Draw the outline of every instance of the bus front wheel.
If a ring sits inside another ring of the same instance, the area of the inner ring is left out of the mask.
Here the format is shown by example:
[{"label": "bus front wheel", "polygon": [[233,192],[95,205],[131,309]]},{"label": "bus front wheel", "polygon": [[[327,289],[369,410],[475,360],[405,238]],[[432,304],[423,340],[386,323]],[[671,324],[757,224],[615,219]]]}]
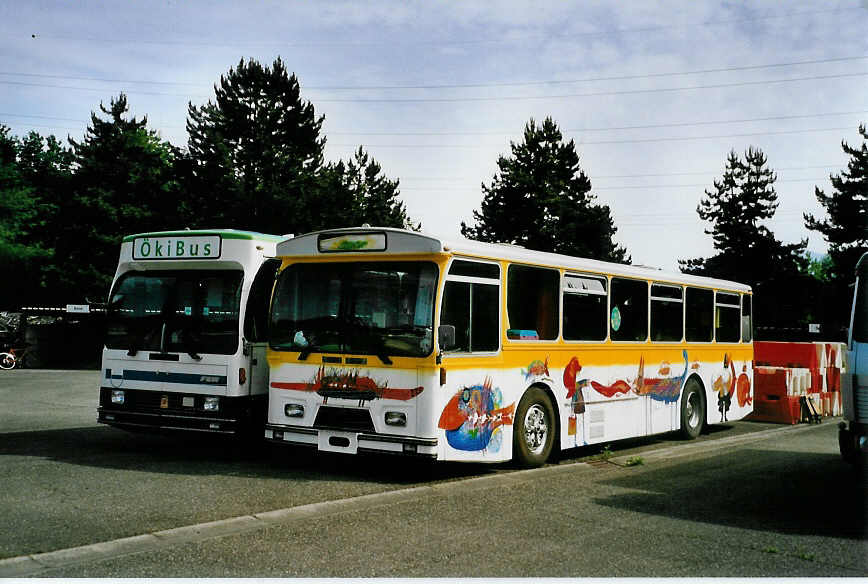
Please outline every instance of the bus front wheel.
[{"label": "bus front wheel", "polygon": [[683,391],[681,403],[681,434],[683,438],[690,440],[697,438],[701,432],[705,421],[705,408],[701,393],[701,387],[695,380],[691,379],[686,384]]},{"label": "bus front wheel", "polygon": [[513,457],[517,464],[524,467],[538,467],[543,465],[551,455],[554,445],[556,429],[554,409],[547,395],[541,388],[531,387],[524,395],[519,404],[516,414],[513,436]]}]

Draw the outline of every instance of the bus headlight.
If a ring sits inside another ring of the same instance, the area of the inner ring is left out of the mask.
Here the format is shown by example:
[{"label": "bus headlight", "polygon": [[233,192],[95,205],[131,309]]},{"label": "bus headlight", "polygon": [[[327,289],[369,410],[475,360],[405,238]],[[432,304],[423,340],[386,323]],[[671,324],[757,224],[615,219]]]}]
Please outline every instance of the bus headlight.
[{"label": "bus headlight", "polygon": [[297,417],[299,418],[304,416],[304,405],[291,403],[285,405],[284,412],[287,417]]},{"label": "bus headlight", "polygon": [[385,421],[386,425],[395,426],[406,426],[406,414],[402,412],[389,411],[385,413]]},{"label": "bus headlight", "polygon": [[125,404],[125,392],[122,390],[112,390],[111,395],[111,403],[121,405]]},{"label": "bus headlight", "polygon": [[203,405],[203,409],[206,411],[219,411],[220,407],[220,398],[215,396],[205,397]]}]

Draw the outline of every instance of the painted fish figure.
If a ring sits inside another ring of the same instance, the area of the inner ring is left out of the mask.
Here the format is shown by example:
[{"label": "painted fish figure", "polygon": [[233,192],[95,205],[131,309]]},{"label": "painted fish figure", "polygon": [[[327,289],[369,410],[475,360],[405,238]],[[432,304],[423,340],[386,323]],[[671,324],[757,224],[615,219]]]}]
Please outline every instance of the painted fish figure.
[{"label": "painted fish figure", "polygon": [[422,386],[411,388],[391,388],[385,383],[379,384],[370,377],[359,375],[358,371],[334,369],[327,370],[320,366],[314,379],[307,383],[287,382],[272,382],[270,386],[279,389],[285,389],[316,392],[324,398],[326,404],[329,398],[352,399],[361,402],[376,399],[389,399],[406,401],[419,395],[424,390]]},{"label": "painted fish figure", "polygon": [[464,388],[455,394],[445,406],[438,423],[438,427],[446,430],[447,441],[452,448],[465,451],[479,451],[488,448],[495,451],[499,449],[500,443],[493,440],[496,431],[503,425],[512,425],[515,406],[514,403],[505,408],[500,407],[502,396],[499,388],[493,388],[491,379],[486,377],[483,384]]},{"label": "painted fish figure", "polygon": [[[678,400],[681,388],[689,370],[687,350],[683,350],[684,366],[684,371],[680,377],[644,378],[644,360],[640,356],[640,368],[636,383],[639,395],[648,395],[652,400],[659,401],[666,403],[673,403]],[[660,366],[660,371],[669,371],[669,364],[665,362]]]},{"label": "painted fish figure", "polygon": [[740,408],[752,403],[751,390],[751,383],[746,371],[746,364],[743,368],[743,371],[740,375],[737,381],[737,397]]},{"label": "painted fish figure", "polygon": [[522,369],[521,372],[525,377],[526,381],[533,377],[544,376],[550,376],[548,368],[548,356],[546,356],[545,361],[536,360],[530,363],[527,370]]}]

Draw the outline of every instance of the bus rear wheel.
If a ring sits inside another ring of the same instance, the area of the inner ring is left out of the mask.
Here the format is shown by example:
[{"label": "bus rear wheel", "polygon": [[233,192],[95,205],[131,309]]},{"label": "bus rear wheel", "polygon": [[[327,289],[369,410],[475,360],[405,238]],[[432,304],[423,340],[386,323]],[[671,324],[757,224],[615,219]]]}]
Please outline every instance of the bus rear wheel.
[{"label": "bus rear wheel", "polygon": [[519,404],[516,414],[513,436],[513,458],[518,465],[529,468],[542,466],[550,456],[554,447],[556,429],[554,409],[548,397],[544,391],[536,387],[532,387],[526,391]]},{"label": "bus rear wheel", "polygon": [[691,379],[686,383],[682,394],[681,407],[681,434],[683,438],[690,440],[697,438],[701,432],[705,421],[705,408],[704,401],[701,394],[701,387],[695,380]]}]

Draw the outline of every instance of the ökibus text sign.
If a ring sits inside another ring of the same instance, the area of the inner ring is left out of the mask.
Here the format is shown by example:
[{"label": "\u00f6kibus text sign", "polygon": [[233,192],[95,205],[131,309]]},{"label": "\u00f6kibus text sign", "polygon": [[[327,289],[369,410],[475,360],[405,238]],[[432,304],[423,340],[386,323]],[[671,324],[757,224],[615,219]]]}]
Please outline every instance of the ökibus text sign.
[{"label": "\u00f6kibus text sign", "polygon": [[180,236],[146,237],[135,238],[133,244],[133,260],[176,260],[199,259],[218,259],[221,254],[221,237],[217,235],[208,235],[206,236]]}]

